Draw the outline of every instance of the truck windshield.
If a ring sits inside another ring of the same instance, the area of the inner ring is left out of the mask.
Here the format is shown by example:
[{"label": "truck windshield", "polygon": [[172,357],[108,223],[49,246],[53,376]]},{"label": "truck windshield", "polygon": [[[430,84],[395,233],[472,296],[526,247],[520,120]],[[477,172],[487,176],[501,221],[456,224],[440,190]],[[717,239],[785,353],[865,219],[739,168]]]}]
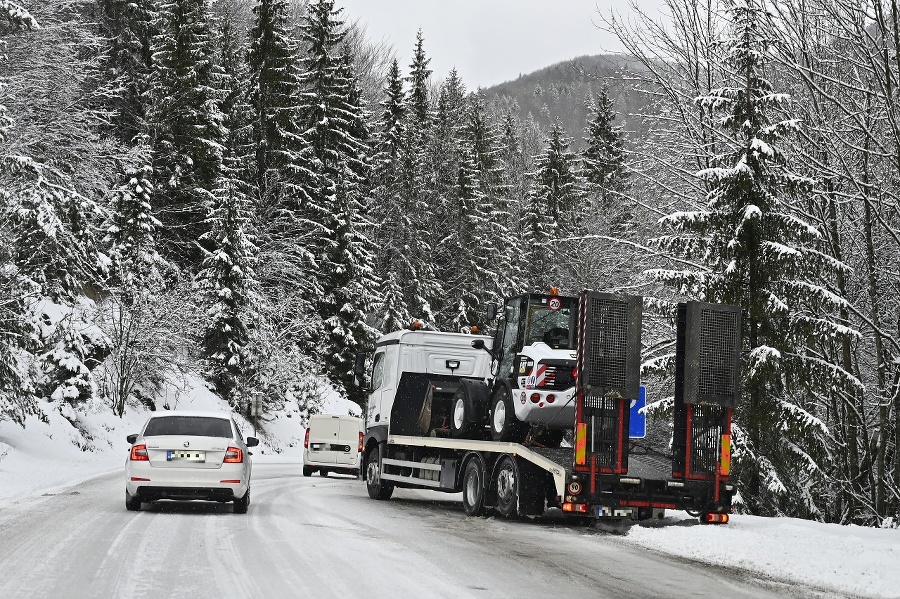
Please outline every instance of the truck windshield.
[{"label": "truck windshield", "polygon": [[572,311],[577,298],[565,297],[531,296],[529,300],[525,340],[525,345],[542,342],[555,349],[571,349],[570,336],[570,326]]}]

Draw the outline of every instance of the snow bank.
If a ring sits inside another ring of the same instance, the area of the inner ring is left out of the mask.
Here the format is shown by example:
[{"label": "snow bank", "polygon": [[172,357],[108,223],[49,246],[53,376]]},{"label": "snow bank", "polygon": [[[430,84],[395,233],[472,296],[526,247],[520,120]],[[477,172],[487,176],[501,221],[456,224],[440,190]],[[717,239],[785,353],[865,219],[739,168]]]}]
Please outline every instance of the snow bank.
[{"label": "snow bank", "polygon": [[821,590],[867,597],[895,598],[900,596],[900,529],[880,529],[819,523],[791,518],[766,518],[733,514],[729,524],[722,526],[703,525],[683,512],[671,512],[661,523],[632,527],[625,539],[646,548],[707,563],[747,570],[764,576],[814,587]]}]

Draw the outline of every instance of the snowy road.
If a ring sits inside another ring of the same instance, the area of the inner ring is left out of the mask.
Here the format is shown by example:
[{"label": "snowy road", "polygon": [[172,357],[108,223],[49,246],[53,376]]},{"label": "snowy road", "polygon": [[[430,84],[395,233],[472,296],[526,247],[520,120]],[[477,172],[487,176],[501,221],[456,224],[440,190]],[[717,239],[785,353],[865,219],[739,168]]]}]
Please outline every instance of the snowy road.
[{"label": "snowy road", "polygon": [[51,597],[98,598],[188,597],[257,598],[308,597],[313,599],[377,597],[406,598],[541,598],[557,596],[578,598],[707,597],[752,598],[821,596],[801,588],[748,579],[746,575],[654,554],[593,529],[553,521],[511,522],[496,518],[466,518],[456,497],[399,489],[387,503],[369,500],[363,482],[347,477],[300,477],[300,463],[254,463],[252,501],[248,515],[234,515],[230,504],[162,503],[134,513],[124,510],[122,473],[100,477],[61,493],[16,502],[0,508],[0,596],[6,599]]}]

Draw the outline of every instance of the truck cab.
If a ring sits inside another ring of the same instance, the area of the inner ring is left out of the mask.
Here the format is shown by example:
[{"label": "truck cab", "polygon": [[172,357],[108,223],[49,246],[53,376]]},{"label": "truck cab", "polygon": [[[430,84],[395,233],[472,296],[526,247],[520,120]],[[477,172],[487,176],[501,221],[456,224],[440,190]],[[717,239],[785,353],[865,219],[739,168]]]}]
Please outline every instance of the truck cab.
[{"label": "truck cab", "polygon": [[[483,380],[490,377],[491,354],[487,350],[473,348],[473,340],[480,340],[489,349],[492,343],[491,337],[468,334],[405,329],[384,335],[378,340],[373,358],[366,415],[366,430],[383,428],[385,435],[389,426],[392,433],[427,434],[446,425],[450,410],[450,400],[462,379]],[[394,403],[420,400],[423,395],[428,396],[427,403],[416,411],[416,422],[409,421],[409,410],[394,411]],[[405,420],[397,420],[391,416],[395,412],[404,415]],[[430,414],[422,413],[426,408]]]}]

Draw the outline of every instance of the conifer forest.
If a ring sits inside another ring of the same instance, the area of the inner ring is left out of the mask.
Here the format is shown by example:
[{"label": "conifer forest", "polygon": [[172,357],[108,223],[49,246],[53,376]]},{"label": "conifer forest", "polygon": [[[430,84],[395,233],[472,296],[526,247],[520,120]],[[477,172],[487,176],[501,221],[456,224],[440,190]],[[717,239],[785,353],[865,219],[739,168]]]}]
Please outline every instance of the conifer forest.
[{"label": "conifer forest", "polygon": [[[43,401],[74,422],[90,409],[122,413],[153,396],[162,383],[195,368],[238,411],[248,412],[248,397],[261,393],[266,414],[278,414],[287,398],[310,398],[323,380],[361,406],[366,396],[352,381],[355,353],[372,347],[377,336],[419,321],[431,329],[466,332],[487,327],[485,308],[511,295],[559,286],[566,295],[589,289],[642,295],[645,303],[643,373],[653,422],[673,409],[674,305],[689,299],[738,305],[742,312],[742,394],[732,427],[740,511],[873,526],[900,515],[900,17],[897,0],[665,0],[666,26],[651,18],[597,20],[626,46],[628,57],[612,77],[591,82],[578,122],[549,113],[549,127],[520,112],[516,99],[466,87],[464,72],[432,73],[425,30],[409,41],[411,64],[400,64],[391,48],[371,42],[336,0],[0,0],[0,39],[0,419],[23,424]],[[672,432],[661,417],[655,431],[664,450]],[[621,101],[621,86],[643,99],[639,106]]]}]

